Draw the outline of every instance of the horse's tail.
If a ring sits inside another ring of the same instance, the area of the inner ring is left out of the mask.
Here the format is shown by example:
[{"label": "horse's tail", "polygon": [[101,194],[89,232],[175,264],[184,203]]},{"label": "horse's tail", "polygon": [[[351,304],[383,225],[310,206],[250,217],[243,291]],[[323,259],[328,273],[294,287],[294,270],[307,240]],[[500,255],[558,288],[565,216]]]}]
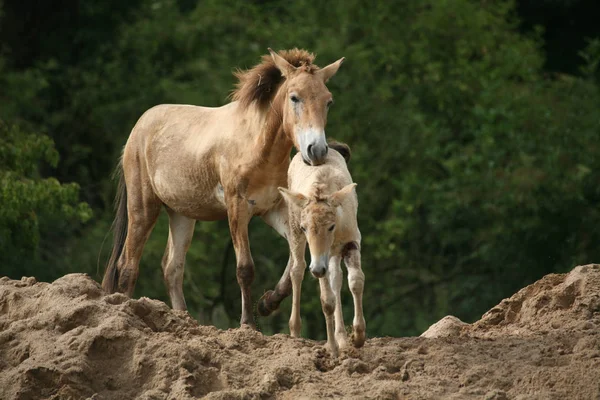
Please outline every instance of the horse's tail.
[{"label": "horse's tail", "polygon": [[350,160],[351,156],[351,150],[349,146],[347,144],[343,143],[333,140],[332,140],[328,142],[329,149],[330,148],[331,148],[337,151],[342,155],[346,162],[347,164]]},{"label": "horse's tail", "polygon": [[119,179],[117,193],[115,199],[115,209],[116,215],[111,228],[113,231],[113,246],[111,255],[107,265],[102,283],[103,290],[108,293],[113,293],[117,291],[119,280],[119,272],[117,266],[120,257],[123,251],[125,240],[127,236],[128,223],[127,204],[127,196],[126,185],[123,174],[122,158],[113,175]]}]

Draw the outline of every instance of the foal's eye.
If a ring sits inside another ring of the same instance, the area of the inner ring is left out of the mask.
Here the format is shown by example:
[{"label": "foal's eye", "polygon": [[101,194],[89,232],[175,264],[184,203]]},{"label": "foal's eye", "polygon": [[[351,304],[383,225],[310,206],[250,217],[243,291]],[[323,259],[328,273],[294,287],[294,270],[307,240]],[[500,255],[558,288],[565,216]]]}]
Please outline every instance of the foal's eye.
[{"label": "foal's eye", "polygon": [[306,228],[303,226],[302,226],[299,228],[303,231],[301,232],[306,232]]},{"label": "foal's eye", "polygon": [[298,96],[294,94],[293,94],[290,96],[290,100],[294,103],[298,103],[300,100]]},{"label": "foal's eye", "polygon": [[330,230],[330,232],[334,230],[335,226],[335,224],[333,224],[328,230],[329,232]]}]

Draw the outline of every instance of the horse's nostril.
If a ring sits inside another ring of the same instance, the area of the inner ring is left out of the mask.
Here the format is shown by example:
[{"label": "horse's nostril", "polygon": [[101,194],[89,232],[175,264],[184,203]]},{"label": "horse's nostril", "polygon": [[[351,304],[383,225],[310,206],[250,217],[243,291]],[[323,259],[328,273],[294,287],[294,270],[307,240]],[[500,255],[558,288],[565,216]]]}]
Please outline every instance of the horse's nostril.
[{"label": "horse's nostril", "polygon": [[314,156],[312,150],[313,152],[313,145],[311,144],[309,145],[308,145],[307,149],[308,155],[312,158]]}]

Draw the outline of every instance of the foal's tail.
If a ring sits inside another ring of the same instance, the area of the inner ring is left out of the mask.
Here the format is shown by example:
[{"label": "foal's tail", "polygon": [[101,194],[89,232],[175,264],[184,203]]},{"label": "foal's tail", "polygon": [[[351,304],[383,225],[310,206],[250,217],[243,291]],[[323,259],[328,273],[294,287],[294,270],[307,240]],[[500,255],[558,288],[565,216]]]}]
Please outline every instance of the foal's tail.
[{"label": "foal's tail", "polygon": [[337,151],[342,155],[346,162],[347,164],[350,160],[351,156],[351,150],[349,146],[347,144],[343,143],[333,140],[332,140],[328,142],[329,149],[330,148],[331,148]]},{"label": "foal's tail", "polygon": [[126,185],[123,174],[122,158],[114,173],[114,177],[119,179],[117,193],[115,199],[115,207],[116,215],[111,228],[113,231],[113,246],[111,255],[107,265],[102,283],[103,290],[108,293],[113,293],[117,291],[119,280],[119,272],[117,266],[120,257],[123,251],[125,240],[127,236],[128,223],[127,204],[127,196]]}]

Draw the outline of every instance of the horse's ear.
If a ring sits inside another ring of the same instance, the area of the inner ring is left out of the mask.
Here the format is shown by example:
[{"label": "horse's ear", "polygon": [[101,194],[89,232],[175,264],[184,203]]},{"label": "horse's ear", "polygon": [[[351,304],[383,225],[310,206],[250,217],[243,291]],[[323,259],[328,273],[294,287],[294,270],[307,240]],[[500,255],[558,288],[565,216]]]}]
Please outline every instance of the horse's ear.
[{"label": "horse's ear", "polygon": [[340,66],[341,66],[345,59],[343,56],[342,58],[331,64],[330,64],[316,72],[321,77],[325,83],[333,76],[336,74]]},{"label": "horse's ear", "polygon": [[303,195],[301,193],[293,192],[287,189],[281,187],[277,187],[282,196],[285,202],[290,206],[294,205],[302,209],[308,204],[308,199]]},{"label": "horse's ear", "polygon": [[355,183],[353,183],[346,186],[329,196],[329,201],[332,206],[336,207],[340,206],[347,197],[347,196],[353,192],[353,189],[358,185]]},{"label": "horse's ear", "polygon": [[269,51],[274,62],[276,67],[278,68],[282,75],[282,76],[286,77],[290,75],[292,72],[296,70],[297,69],[286,60],[270,48],[268,48]]}]

